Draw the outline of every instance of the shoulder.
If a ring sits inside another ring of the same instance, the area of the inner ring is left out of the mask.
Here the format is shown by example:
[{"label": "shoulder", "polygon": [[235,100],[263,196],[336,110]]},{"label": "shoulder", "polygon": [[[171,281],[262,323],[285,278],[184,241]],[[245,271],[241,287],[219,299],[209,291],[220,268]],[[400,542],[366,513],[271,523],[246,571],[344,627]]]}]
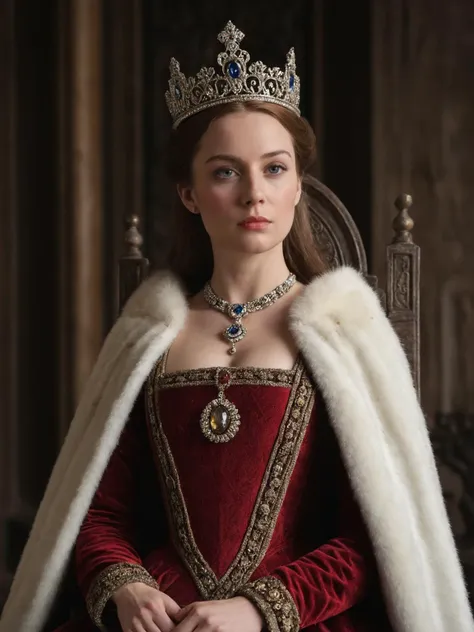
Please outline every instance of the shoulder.
[{"label": "shoulder", "polygon": [[291,312],[291,320],[294,325],[311,325],[321,329],[338,327],[344,329],[365,329],[377,323],[388,323],[385,313],[375,292],[369,285],[362,274],[350,267],[345,266],[325,273],[317,277],[309,284],[305,288],[294,302]]},{"label": "shoulder", "polygon": [[381,376],[385,374],[384,384],[397,384],[401,393],[405,387],[412,389],[412,378],[408,360],[400,341],[375,292],[360,273],[350,267],[342,267],[322,275],[311,282],[293,304],[290,319],[290,328],[297,342],[307,357],[316,358],[318,362],[328,353],[339,362],[379,376],[378,383],[382,385]]}]

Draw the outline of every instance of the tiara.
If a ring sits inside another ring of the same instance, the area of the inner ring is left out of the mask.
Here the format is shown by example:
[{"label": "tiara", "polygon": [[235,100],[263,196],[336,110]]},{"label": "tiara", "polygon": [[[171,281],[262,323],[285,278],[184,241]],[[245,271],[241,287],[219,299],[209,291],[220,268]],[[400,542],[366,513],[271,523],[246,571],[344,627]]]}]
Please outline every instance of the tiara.
[{"label": "tiara", "polygon": [[224,29],[218,36],[218,40],[225,46],[225,51],[218,54],[217,61],[221,69],[202,67],[195,77],[186,77],[181,71],[179,62],[173,57],[170,62],[170,70],[169,89],[165,94],[166,103],[172,118],[174,130],[185,119],[203,110],[218,105],[238,101],[258,100],[282,105],[299,115],[300,81],[296,73],[295,53],[292,47],[287,54],[287,61],[284,69],[268,67],[259,60],[248,65],[250,56],[248,52],[240,48],[240,43],[245,36],[230,20]]}]

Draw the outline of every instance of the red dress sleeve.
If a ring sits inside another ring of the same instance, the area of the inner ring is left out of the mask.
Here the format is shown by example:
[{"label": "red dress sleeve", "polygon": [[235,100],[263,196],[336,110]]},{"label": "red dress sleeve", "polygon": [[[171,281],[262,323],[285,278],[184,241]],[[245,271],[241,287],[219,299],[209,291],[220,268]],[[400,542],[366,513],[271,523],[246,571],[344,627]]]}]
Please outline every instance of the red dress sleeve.
[{"label": "red dress sleeve", "polygon": [[238,593],[248,598],[260,611],[266,622],[266,630],[273,632],[297,632],[310,626],[316,630],[369,630],[363,626],[356,626],[351,622],[360,615],[352,610],[367,597],[376,579],[376,565],[370,541],[337,446],[329,447],[328,453],[332,455],[332,466],[326,473],[333,500],[338,505],[333,530],[336,536],[293,561],[277,568],[268,575],[249,582]]},{"label": "red dress sleeve", "polygon": [[340,474],[340,506],[338,531],[340,535],[291,563],[276,569],[272,575],[282,582],[290,594],[297,608],[302,628],[328,620],[352,608],[364,598],[375,572],[375,564],[369,539],[358,507],[352,493],[346,474],[343,470]]},{"label": "red dress sleeve", "polygon": [[[140,501],[145,486],[151,493],[159,495],[159,488],[148,438],[145,409],[145,397],[143,392],[138,397],[128,421],[108,464],[80,530],[75,547],[75,565],[79,587],[85,598],[89,615],[96,625],[100,626],[104,609],[111,596],[119,587],[132,582],[142,582],[157,588],[156,582],[143,566],[138,544],[143,538],[140,532]],[[156,482],[156,490],[149,490]]]}]

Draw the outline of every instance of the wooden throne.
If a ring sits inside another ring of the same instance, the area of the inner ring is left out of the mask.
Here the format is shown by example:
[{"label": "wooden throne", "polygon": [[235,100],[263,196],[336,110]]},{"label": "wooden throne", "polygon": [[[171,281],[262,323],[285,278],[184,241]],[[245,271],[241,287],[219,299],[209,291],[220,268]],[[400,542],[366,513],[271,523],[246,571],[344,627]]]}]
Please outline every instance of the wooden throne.
[{"label": "wooden throne", "polygon": [[[365,275],[370,284],[377,292],[391,322],[401,341],[411,365],[414,382],[419,394],[420,376],[419,343],[420,251],[419,247],[413,243],[412,234],[413,222],[408,213],[412,201],[410,195],[400,195],[395,202],[397,213],[393,221],[394,235],[392,241],[387,247],[387,270],[386,289],[379,288],[377,278],[368,274],[366,252],[359,232],[348,211],[335,194],[313,176],[306,176],[304,186],[308,202],[312,210],[313,228],[317,242],[330,267],[349,265],[355,268]],[[138,227],[138,217],[132,216],[127,222],[125,238],[125,251],[119,262],[119,304],[121,308],[132,293],[148,273],[149,263],[141,251],[142,239]]]}]

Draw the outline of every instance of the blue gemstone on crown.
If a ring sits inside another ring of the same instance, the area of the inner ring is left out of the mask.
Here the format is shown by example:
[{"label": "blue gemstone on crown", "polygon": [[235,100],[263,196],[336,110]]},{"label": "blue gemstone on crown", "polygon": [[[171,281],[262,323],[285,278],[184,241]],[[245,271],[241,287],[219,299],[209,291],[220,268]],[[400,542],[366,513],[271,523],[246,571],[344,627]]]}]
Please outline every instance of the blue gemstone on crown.
[{"label": "blue gemstone on crown", "polygon": [[262,101],[276,104],[286,107],[299,116],[300,83],[296,71],[295,53],[293,48],[287,52],[285,68],[269,67],[261,61],[251,61],[249,52],[241,47],[241,42],[245,36],[232,22],[228,22],[224,29],[218,35],[219,42],[224,45],[224,50],[217,55],[217,67],[202,67],[195,76],[186,77],[181,70],[179,62],[173,57],[170,61],[170,70],[169,89],[165,95],[166,101],[175,129],[187,118],[207,108],[236,101]]},{"label": "blue gemstone on crown", "polygon": [[231,78],[236,79],[240,76],[241,72],[241,71],[240,67],[238,63],[234,61],[231,61],[227,66],[227,72]]}]

